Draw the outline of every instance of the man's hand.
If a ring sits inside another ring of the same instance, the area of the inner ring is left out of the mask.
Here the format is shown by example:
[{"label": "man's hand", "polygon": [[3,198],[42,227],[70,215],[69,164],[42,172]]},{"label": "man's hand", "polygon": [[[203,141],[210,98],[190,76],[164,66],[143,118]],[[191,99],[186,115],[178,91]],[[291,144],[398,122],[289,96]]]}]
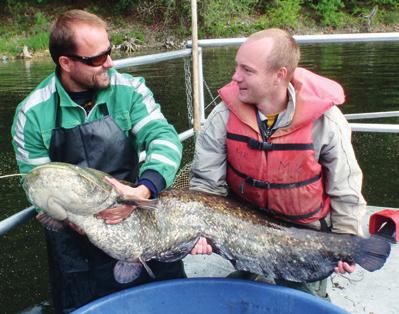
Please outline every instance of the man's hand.
[{"label": "man's hand", "polygon": [[191,252],[192,255],[203,254],[208,254],[208,255],[212,254],[212,249],[211,245],[208,244],[206,238],[202,237],[199,238],[201,239],[199,239],[194,247]]},{"label": "man's hand", "polygon": [[63,221],[65,222],[63,223],[65,223],[72,229],[76,232],[80,234],[81,236],[85,236],[85,232],[80,228],[78,226],[71,222],[67,219]]},{"label": "man's hand", "polygon": [[128,199],[138,200],[149,199],[151,196],[151,192],[146,186],[142,185],[140,185],[136,187],[132,187],[128,185],[126,185],[113,178],[105,177],[104,181],[108,183],[113,186],[120,196],[123,199],[130,200]]},{"label": "man's hand", "polygon": [[[151,194],[150,190],[146,186],[142,185],[136,187],[132,187],[121,183],[117,180],[113,178],[106,177],[105,181],[114,187],[114,189],[118,192],[122,199],[133,199],[139,200],[146,199],[150,198]],[[135,208],[135,206],[122,204],[115,207],[106,209],[101,212],[97,214],[97,217],[104,219],[105,223],[110,224],[117,224],[121,222],[127,218],[131,214]]]},{"label": "man's hand", "polygon": [[357,264],[352,264],[352,265],[345,262],[339,261],[338,264],[338,266],[334,268],[334,271],[337,273],[343,274],[344,273],[351,273],[355,271],[356,265]]},{"label": "man's hand", "polygon": [[132,213],[135,208],[135,206],[129,205],[119,205],[116,207],[114,207],[106,209],[97,214],[96,216],[100,218],[104,219],[105,223],[110,224],[117,224],[121,222],[127,218]]}]

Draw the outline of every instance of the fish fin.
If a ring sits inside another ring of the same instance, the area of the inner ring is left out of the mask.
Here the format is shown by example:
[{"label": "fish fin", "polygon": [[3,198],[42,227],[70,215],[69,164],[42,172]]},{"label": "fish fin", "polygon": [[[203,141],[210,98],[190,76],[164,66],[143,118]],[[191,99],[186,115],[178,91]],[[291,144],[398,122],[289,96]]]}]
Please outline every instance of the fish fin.
[{"label": "fish fin", "polygon": [[126,199],[121,197],[117,197],[117,202],[120,204],[133,205],[137,207],[142,209],[153,210],[158,209],[157,203],[158,205],[158,199]]},{"label": "fish fin", "polygon": [[157,210],[158,208],[158,207],[151,204],[137,204],[137,208],[145,210]]},{"label": "fish fin", "polygon": [[156,277],[154,273],[153,273],[151,269],[144,260],[144,258],[143,260],[140,256],[139,259],[141,263],[144,267],[148,274],[152,279],[156,279]]},{"label": "fish fin", "polygon": [[255,272],[255,268],[256,268],[259,274],[263,273],[263,271],[258,267],[248,267],[250,263],[249,262],[245,257],[237,258],[226,245],[221,244],[209,238],[207,238],[207,242],[212,246],[213,253],[217,254],[226,259],[230,262],[235,269],[240,270],[248,270],[250,268],[250,271]]},{"label": "fish fin", "polygon": [[274,256],[275,260],[271,259],[260,254],[248,254],[243,250],[237,250],[232,252],[226,244],[214,242],[212,245],[214,252],[229,260],[235,269],[240,271],[244,271],[259,275],[269,279],[279,279],[296,282],[311,282],[323,279],[327,277],[332,273],[337,262],[336,261],[332,261],[316,252],[316,254],[308,252],[309,256],[304,256],[303,260],[298,259],[289,263],[290,257],[288,256]]},{"label": "fish fin", "polygon": [[155,259],[161,262],[174,262],[182,259],[189,254],[199,239],[199,236],[196,237],[190,240],[179,244],[171,250],[165,251],[167,252],[162,252],[155,256]]},{"label": "fish fin", "polygon": [[376,236],[372,236],[366,239],[363,238],[359,238],[359,243],[355,252],[354,257],[354,261],[358,264],[363,268],[371,272],[375,271],[381,268],[384,264],[390,253],[391,248],[390,243],[386,239]]},{"label": "fish fin", "polygon": [[142,263],[138,262],[130,262],[118,261],[115,265],[113,270],[115,279],[118,283],[125,284],[133,281],[139,277],[142,271],[143,267]]},{"label": "fish fin", "polygon": [[224,245],[220,244],[216,242],[211,239],[207,238],[207,241],[212,247],[213,252],[223,257],[224,258],[229,260],[232,261],[235,259],[234,256],[228,247]]},{"label": "fish fin", "polygon": [[36,217],[36,218],[47,230],[52,231],[57,231],[55,232],[62,230],[64,227],[63,223],[51,217],[44,212],[42,210]]}]

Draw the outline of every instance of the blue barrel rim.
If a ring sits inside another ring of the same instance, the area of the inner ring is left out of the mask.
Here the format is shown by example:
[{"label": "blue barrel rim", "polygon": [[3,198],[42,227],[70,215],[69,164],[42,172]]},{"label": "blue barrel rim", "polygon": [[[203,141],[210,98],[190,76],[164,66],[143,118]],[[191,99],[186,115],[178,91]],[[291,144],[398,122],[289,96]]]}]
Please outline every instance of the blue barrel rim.
[{"label": "blue barrel rim", "polygon": [[182,286],[188,289],[200,285],[212,285],[213,288],[219,286],[225,288],[227,284],[230,287],[235,287],[260,288],[265,291],[269,291],[275,294],[283,293],[288,297],[296,298],[306,302],[320,304],[328,311],[335,314],[350,314],[346,310],[320,298],[299,290],[282,286],[240,279],[204,277],[196,277],[198,278],[175,279],[152,282],[143,284],[116,292],[93,301],[72,312],[71,314],[77,314],[96,313],[92,310],[101,309],[101,307],[110,303],[114,303],[119,300],[123,300],[127,296],[132,297],[136,294],[144,293],[156,289],[178,288]]}]

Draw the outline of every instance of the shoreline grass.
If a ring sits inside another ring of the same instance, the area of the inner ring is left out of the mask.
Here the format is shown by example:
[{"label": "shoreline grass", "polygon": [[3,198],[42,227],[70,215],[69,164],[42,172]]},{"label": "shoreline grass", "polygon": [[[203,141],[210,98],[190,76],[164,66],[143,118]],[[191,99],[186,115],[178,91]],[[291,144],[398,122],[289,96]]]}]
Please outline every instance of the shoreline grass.
[{"label": "shoreline grass", "polygon": [[[202,7],[199,29],[199,38],[213,38],[246,36],[256,31],[270,27],[277,27],[284,28],[295,34],[349,33],[370,32],[386,32],[399,31],[399,6],[378,9],[372,20],[364,18],[371,8],[356,9],[352,14],[333,7],[317,7],[310,13],[308,8],[300,5],[304,2],[300,0],[276,0],[273,7],[258,8],[256,12],[247,8],[241,11],[236,6],[228,7],[212,7],[223,0],[216,0],[212,2],[208,1],[208,7]],[[45,6],[41,5],[29,6],[23,1],[17,5],[8,6],[8,15],[4,11],[0,16],[0,58],[6,58],[11,60],[20,56],[25,45],[34,57],[48,55],[48,31],[52,21],[58,13],[72,8],[72,6],[61,5]],[[190,38],[191,31],[189,17],[183,23],[177,19],[173,20],[167,13],[163,13],[167,18],[160,22],[157,12],[146,11],[148,18],[145,23],[144,13],[138,14],[138,8],[134,14],[117,14],[105,6],[101,9],[91,2],[87,0],[81,8],[97,14],[105,19],[109,25],[109,31],[113,45],[121,48],[126,42],[139,43],[134,47],[139,50],[159,45],[169,37],[174,37],[175,41],[182,42]],[[249,3],[255,0],[247,0],[240,2],[241,8]],[[222,15],[214,10],[224,10]],[[189,15],[189,10],[185,7],[185,14]]]}]

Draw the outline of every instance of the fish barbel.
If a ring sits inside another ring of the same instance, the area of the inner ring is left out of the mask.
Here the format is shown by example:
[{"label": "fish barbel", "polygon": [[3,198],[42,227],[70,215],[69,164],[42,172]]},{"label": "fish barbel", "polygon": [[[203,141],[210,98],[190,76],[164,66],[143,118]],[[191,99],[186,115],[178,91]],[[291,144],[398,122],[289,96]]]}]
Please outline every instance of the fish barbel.
[{"label": "fish barbel", "polygon": [[171,262],[181,259],[187,255],[200,237],[205,237],[211,243],[214,252],[231,261],[235,269],[247,271],[270,278],[288,280],[298,282],[309,282],[322,279],[330,275],[340,260],[351,263],[356,263],[368,271],[375,271],[383,266],[390,252],[390,243],[378,237],[364,238],[352,235],[328,233],[295,227],[275,221],[244,204],[225,197],[192,191],[164,191],[154,203],[136,203],[137,207],[127,219],[116,225],[107,224],[95,214],[118,203],[118,194],[112,187],[103,181],[106,174],[96,170],[60,163],[49,163],[37,167],[26,175],[23,186],[30,201],[54,219],[62,220],[67,219],[84,231],[91,242],[112,257],[121,261],[129,262],[146,261],[154,259],[164,262]]}]

